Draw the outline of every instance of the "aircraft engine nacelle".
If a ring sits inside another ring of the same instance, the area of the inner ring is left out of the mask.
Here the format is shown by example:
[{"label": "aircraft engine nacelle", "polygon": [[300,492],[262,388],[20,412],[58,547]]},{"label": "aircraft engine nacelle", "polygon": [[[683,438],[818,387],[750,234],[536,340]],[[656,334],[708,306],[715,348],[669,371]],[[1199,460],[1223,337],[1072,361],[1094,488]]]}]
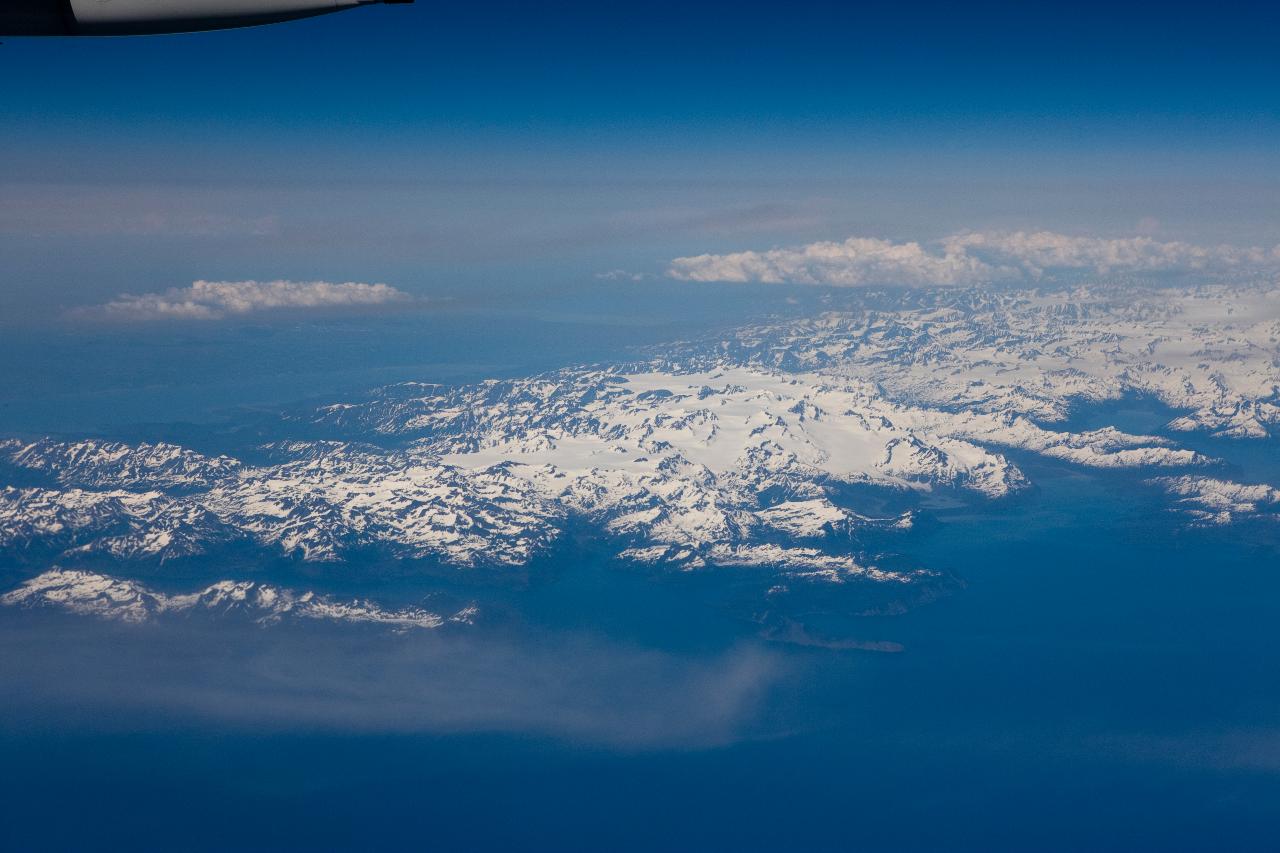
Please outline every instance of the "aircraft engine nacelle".
[{"label": "aircraft engine nacelle", "polygon": [[39,35],[124,35],[186,32],[257,25],[313,16],[374,3],[410,3],[414,0],[0,0],[0,36]]}]

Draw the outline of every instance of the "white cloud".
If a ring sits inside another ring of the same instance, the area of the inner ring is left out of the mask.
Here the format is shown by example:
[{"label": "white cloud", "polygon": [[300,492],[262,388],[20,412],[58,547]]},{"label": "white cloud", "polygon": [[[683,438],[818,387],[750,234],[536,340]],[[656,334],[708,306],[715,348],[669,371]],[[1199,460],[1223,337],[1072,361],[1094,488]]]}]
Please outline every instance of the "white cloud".
[{"label": "white cloud", "polygon": [[76,311],[76,315],[123,321],[192,320],[215,320],[270,309],[299,309],[373,306],[409,301],[409,295],[387,284],[274,281],[213,282],[200,280],[185,288],[173,288],[161,293],[143,294],[123,294],[104,304]]},{"label": "white cloud", "polygon": [[854,237],[841,242],[818,242],[796,247],[676,258],[670,264],[668,275],[679,280],[800,284],[852,287],[868,285],[962,285],[1002,280],[1035,280],[1054,273],[1131,274],[1203,273],[1208,275],[1273,274],[1280,271],[1280,246],[1269,248],[1221,246],[1204,247],[1182,242],[1161,242],[1148,237],[1117,238],[1077,237],[1044,231],[1037,232],[963,233],[943,239],[930,249],[915,242],[896,243],[882,239]]},{"label": "white cloud", "polygon": [[763,252],[749,251],[723,255],[703,255],[672,260],[669,274],[674,278],[692,281],[708,281],[819,284],[842,286],[894,283],[917,285],[942,285],[972,282],[990,278],[994,271],[982,262],[964,252],[931,253],[916,242],[894,243],[886,240],[854,237],[842,242],[820,242],[789,249],[775,249]]}]

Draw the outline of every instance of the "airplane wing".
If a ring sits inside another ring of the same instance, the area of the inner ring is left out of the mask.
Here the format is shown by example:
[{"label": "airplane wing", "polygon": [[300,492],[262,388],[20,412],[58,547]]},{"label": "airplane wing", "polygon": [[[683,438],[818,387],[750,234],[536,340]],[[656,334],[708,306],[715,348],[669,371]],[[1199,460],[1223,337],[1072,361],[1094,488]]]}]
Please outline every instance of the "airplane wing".
[{"label": "airplane wing", "polygon": [[4,0],[0,5],[0,36],[134,35],[198,31],[258,25],[308,17],[376,3],[411,3],[415,0]]}]

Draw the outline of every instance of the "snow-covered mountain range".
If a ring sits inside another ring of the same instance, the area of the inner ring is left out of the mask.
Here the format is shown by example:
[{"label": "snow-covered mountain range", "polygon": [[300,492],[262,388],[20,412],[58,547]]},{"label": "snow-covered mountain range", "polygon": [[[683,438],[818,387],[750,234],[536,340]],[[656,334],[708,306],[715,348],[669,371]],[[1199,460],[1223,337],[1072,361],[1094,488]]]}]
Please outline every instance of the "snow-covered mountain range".
[{"label": "snow-covered mountain range", "polygon": [[467,607],[447,617],[419,608],[388,610],[364,600],[341,601],[309,591],[301,593],[269,585],[246,581],[220,581],[198,591],[182,594],[163,594],[137,582],[92,572],[54,568],[39,575],[0,597],[0,604],[25,606],[56,606],[78,614],[94,615],[123,622],[142,623],[162,615],[204,613],[223,615],[240,614],[263,624],[274,624],[286,619],[305,620],[327,620],[351,623],[374,623],[400,629],[441,627],[448,622],[469,624],[476,613],[473,607]]},{"label": "snow-covered mountain range", "polygon": [[[307,562],[342,564],[358,555],[433,561],[462,568],[525,566],[549,551],[572,525],[586,525],[623,560],[676,570],[757,568],[797,582],[919,584],[933,577],[929,567],[887,568],[864,543],[867,533],[906,535],[914,514],[861,510],[850,490],[866,489],[923,500],[945,495],[977,502],[998,501],[1030,485],[1009,452],[1030,453],[1080,466],[1151,471],[1150,482],[1202,522],[1226,523],[1276,504],[1274,487],[1215,480],[1213,460],[1164,437],[1128,434],[1111,426],[1074,432],[1065,426],[1074,406],[1133,395],[1152,396],[1178,412],[1168,429],[1263,441],[1280,426],[1280,288],[1262,285],[1141,291],[1101,288],[1053,292],[913,291],[904,296],[871,298],[815,318],[749,327],[713,340],[681,344],[636,363],[575,368],[530,378],[457,386],[409,383],[382,388],[363,398],[287,413],[280,431],[328,435],[324,440],[287,438],[255,449],[250,461],[168,445],[46,438],[0,441],[0,460],[34,480],[0,489],[0,550],[69,566],[84,560],[165,563],[243,546]],[[85,613],[151,613],[202,606],[213,590],[167,598],[126,581],[60,568],[2,598],[7,604],[54,603]],[[363,613],[358,622],[410,619],[366,604],[344,605],[255,586],[248,598],[291,602],[288,613]]]}]

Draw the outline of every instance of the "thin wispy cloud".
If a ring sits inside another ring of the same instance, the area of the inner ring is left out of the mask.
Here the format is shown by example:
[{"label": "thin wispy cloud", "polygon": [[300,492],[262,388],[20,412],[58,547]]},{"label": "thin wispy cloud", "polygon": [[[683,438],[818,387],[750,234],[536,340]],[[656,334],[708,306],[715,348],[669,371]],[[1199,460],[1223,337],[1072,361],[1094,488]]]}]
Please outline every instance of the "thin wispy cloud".
[{"label": "thin wispy cloud", "polygon": [[[619,644],[590,635],[538,632],[515,639],[493,633],[483,637],[454,634],[428,637],[352,631],[265,631],[258,624],[224,625],[215,632],[197,620],[140,633],[101,623],[49,624],[19,623],[0,622],[0,639],[7,651],[18,643],[30,653],[0,655],[0,679],[16,701],[0,704],[0,726],[34,718],[110,732],[118,720],[187,719],[260,731],[320,731],[448,734],[498,732],[547,736],[623,750],[702,748],[732,743],[761,731],[756,715],[767,693],[790,676],[791,667],[772,649],[746,644],[714,654],[677,654]],[[107,710],[86,717],[84,708]]]},{"label": "thin wispy cloud", "polygon": [[217,320],[264,311],[287,309],[329,309],[349,307],[370,307],[412,301],[409,295],[387,284],[350,282],[338,283],[319,281],[304,282],[286,281],[210,281],[198,280],[188,287],[147,294],[123,294],[104,304],[78,309],[72,313],[75,317],[130,322]]},{"label": "thin wispy cloud", "polygon": [[792,284],[852,287],[872,285],[951,286],[1001,281],[1033,281],[1058,274],[1141,275],[1200,273],[1211,276],[1267,275],[1280,274],[1280,247],[1200,246],[1183,242],[1166,242],[1147,237],[1104,238],[1074,236],[1044,231],[956,234],[929,246],[914,242],[899,243],[876,238],[852,237],[842,242],[817,242],[794,247],[674,258],[668,269],[668,276],[684,281]]},{"label": "thin wispy cloud", "polygon": [[948,238],[943,242],[946,252],[975,254],[997,266],[1033,277],[1060,270],[1093,272],[1102,275],[1113,273],[1203,272],[1213,274],[1226,274],[1234,272],[1272,272],[1280,270],[1280,246],[1265,248],[1222,245],[1204,246],[1178,241],[1161,241],[1145,236],[1121,238],[1077,237],[1046,231],[1002,233],[969,233]]},{"label": "thin wispy cloud", "polygon": [[653,277],[649,274],[632,272],[622,269],[614,269],[604,272],[597,273],[594,277],[598,280],[607,281],[629,281],[638,282]]}]

